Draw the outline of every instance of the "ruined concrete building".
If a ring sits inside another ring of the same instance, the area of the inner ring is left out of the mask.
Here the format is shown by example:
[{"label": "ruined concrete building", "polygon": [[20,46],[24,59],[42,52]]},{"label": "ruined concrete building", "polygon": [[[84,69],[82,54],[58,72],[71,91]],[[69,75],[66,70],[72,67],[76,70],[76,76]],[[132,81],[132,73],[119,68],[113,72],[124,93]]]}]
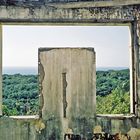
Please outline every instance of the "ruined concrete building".
[{"label": "ruined concrete building", "polygon": [[[85,74],[85,70],[89,72],[88,79],[94,86],[94,79],[90,78],[95,75],[94,71],[95,65],[94,59],[95,55],[92,49],[62,49],[54,49],[50,50],[42,49],[39,50],[39,55],[40,99],[40,107],[38,116],[24,116],[6,117],[2,116],[2,28],[0,28],[0,112],[1,116],[0,121],[0,140],[58,140],[69,139],[73,140],[90,139],[115,139],[128,140],[126,139],[136,140],[140,139],[140,49],[140,0],[119,0],[81,1],[70,1],[62,0],[55,1],[37,0],[39,1],[31,0],[0,0],[0,26],[5,25],[45,25],[87,25],[122,25],[130,27],[131,35],[131,53],[130,57],[131,59],[130,76],[131,85],[130,83],[131,103],[131,111],[129,115],[100,115],[95,112],[96,108],[92,108],[96,104],[94,94],[95,87],[90,85],[87,86],[87,82],[85,78],[81,79],[79,78],[80,72]],[[86,106],[84,103],[83,110],[80,106],[80,101],[87,102],[85,98],[89,99],[89,104],[86,105],[91,109],[84,112]],[[50,75],[57,74],[56,78],[61,80],[61,84],[54,80],[54,76],[49,77],[52,68],[54,73]],[[60,98],[56,96],[57,101],[53,97],[56,95],[55,90],[58,86]],[[77,62],[71,63],[73,68],[69,67],[66,62],[72,61],[76,58]],[[64,55],[64,59],[61,57],[56,58],[61,51]],[[73,74],[75,71],[79,71],[77,77],[74,77]],[[78,88],[79,84],[79,79],[82,86],[82,91]],[[77,88],[77,95],[75,98],[71,97],[72,94],[75,94]],[[57,67],[58,63],[60,65],[59,69],[53,69],[52,66]],[[52,59],[45,62],[45,58],[49,58],[48,57]],[[49,89],[44,83],[46,82],[51,88]],[[88,91],[89,97],[83,95]],[[75,63],[79,63],[80,69],[77,67]],[[87,66],[86,70],[81,64],[81,63]],[[86,59],[81,62],[81,56]],[[72,56],[67,59],[66,54]],[[73,84],[71,81],[73,77],[75,80]],[[54,107],[50,111],[50,104]],[[45,97],[50,96],[50,101]],[[70,89],[73,85],[76,89]],[[79,97],[80,91],[83,96]],[[45,93],[47,89],[50,94]],[[93,100],[92,104],[89,96]],[[52,102],[57,102],[57,106]],[[92,89],[94,93],[90,93]],[[89,60],[88,63],[84,61]],[[49,63],[51,66],[47,67]],[[53,84],[50,83],[52,79]],[[71,91],[73,92],[67,95]],[[92,67],[93,71],[91,72]]]}]

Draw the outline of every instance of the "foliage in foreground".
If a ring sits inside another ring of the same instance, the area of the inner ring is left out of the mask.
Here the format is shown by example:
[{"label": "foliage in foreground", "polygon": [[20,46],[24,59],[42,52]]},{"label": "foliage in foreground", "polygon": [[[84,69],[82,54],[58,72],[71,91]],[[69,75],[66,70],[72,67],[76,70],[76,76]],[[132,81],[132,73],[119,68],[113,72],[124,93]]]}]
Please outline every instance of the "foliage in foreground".
[{"label": "foliage in foreground", "polygon": [[116,70],[104,71],[97,71],[97,83],[96,88],[97,88],[96,109],[96,113],[99,114],[129,114],[130,112],[130,94],[129,89],[130,91],[129,71],[127,68],[126,70],[122,70],[114,71]]},{"label": "foliage in foreground", "polygon": [[123,90],[122,89],[118,89],[118,88],[114,90],[113,89],[112,93],[106,96],[102,97],[98,95],[96,99],[97,104],[96,105],[97,108],[95,109],[97,110],[96,113],[99,114],[129,114],[130,110],[130,99],[129,92],[123,92]]}]

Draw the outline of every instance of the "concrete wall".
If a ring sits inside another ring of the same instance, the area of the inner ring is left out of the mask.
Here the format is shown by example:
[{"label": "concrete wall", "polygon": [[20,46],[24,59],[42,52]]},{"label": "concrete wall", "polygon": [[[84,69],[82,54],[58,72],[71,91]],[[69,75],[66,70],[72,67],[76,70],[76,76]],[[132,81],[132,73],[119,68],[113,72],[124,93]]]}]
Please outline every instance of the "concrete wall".
[{"label": "concrete wall", "polygon": [[[38,118],[26,116],[27,117],[24,116],[20,117],[12,117],[14,118],[4,117],[0,118],[0,136],[1,140],[63,140],[63,137],[59,134],[62,134],[63,136],[62,123],[60,119],[61,118],[56,118],[54,115],[54,117],[47,120],[43,120]],[[87,125],[87,120],[83,118],[84,119],[80,118],[74,122],[72,123],[75,124],[76,128],[81,128],[77,131],[73,131],[75,135],[79,135],[83,137],[88,137],[92,138],[93,134],[96,131],[92,131],[88,128],[91,124],[93,128],[93,130],[97,127],[102,129],[97,129],[96,132],[100,134],[106,132],[104,133],[108,133],[108,135],[115,135],[119,133],[121,137],[123,137],[125,133],[126,134],[131,137],[131,140],[139,140],[140,136],[140,120],[134,117],[126,116],[127,117],[122,116],[122,117],[102,116],[97,116],[96,119],[91,119],[89,120],[90,124]],[[88,135],[83,135],[83,133],[78,133],[83,131],[89,131]],[[71,131],[67,131],[68,129],[64,133],[68,133]],[[122,140],[129,140],[127,139],[119,139]],[[65,124],[65,120],[63,120],[64,122]],[[109,139],[104,139],[107,140]]]},{"label": "concrete wall", "polygon": [[[39,49],[39,75],[41,75],[40,79],[41,83],[40,82],[41,88],[41,94],[43,95],[43,99],[42,114],[43,120],[51,120],[54,118],[58,120],[59,124],[58,130],[52,131],[50,135],[62,129],[63,134],[60,135],[64,137],[64,134],[68,128],[72,129],[74,133],[81,134],[85,135],[89,133],[92,134],[93,124],[93,120],[91,124],[90,118],[91,119],[95,118],[96,108],[96,76],[95,57],[95,53],[93,48],[84,49],[80,48],[69,48],[59,49],[61,48],[53,49],[44,49]],[[55,128],[58,124],[53,126],[55,130]],[[88,131],[87,133],[86,127],[88,127]],[[51,129],[49,127],[48,131]],[[81,128],[78,127],[81,126]]]},{"label": "concrete wall", "polygon": [[38,136],[39,133],[37,132],[35,127],[37,120],[38,119],[14,119],[7,117],[3,117],[1,118],[0,119],[0,139],[3,140],[36,140]]}]

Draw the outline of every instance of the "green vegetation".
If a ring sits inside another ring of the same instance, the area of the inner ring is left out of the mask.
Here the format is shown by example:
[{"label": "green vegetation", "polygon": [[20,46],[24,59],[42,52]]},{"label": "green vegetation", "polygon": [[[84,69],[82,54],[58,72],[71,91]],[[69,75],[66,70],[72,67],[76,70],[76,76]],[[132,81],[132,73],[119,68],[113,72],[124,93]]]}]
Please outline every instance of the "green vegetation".
[{"label": "green vegetation", "polygon": [[129,114],[130,110],[130,96],[129,91],[130,87],[129,76],[129,71],[128,69],[126,70],[122,70],[116,71],[112,70],[108,71],[97,71],[97,81],[96,85],[97,91],[97,96],[96,100],[97,104],[96,105],[96,109],[98,114]]},{"label": "green vegetation", "polygon": [[[17,74],[13,75],[9,75],[5,74],[7,75],[3,75],[3,114],[8,116],[11,115],[30,115],[37,114],[38,110],[39,99],[38,98],[38,79],[37,75],[23,75]],[[112,70],[108,71],[97,71],[97,81],[96,79],[97,84],[96,89],[97,87],[97,113],[100,114],[112,114],[129,113],[130,108],[129,87],[129,70],[121,70],[117,71]]]},{"label": "green vegetation", "polygon": [[37,76],[33,75],[24,75],[17,74],[13,75],[3,75],[3,114],[6,115],[24,115],[37,114],[38,110],[38,90],[38,80]]}]

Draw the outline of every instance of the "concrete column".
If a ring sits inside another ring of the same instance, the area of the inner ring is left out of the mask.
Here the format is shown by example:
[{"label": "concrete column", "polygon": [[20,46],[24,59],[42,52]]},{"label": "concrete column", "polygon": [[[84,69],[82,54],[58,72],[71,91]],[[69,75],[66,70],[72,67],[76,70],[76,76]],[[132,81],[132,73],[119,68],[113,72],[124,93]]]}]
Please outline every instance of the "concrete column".
[{"label": "concrete column", "polygon": [[140,116],[140,47],[139,49],[140,45],[140,19],[137,24],[137,30],[136,28],[137,32],[137,35],[136,33],[137,37],[137,47],[138,45],[137,53],[137,71],[138,69],[137,76],[137,93],[138,95],[137,100],[137,105],[138,103],[137,108],[137,115]]},{"label": "concrete column", "polygon": [[[137,71],[136,66],[136,25],[135,23],[133,24],[132,25],[130,29],[131,29],[131,40],[130,44],[131,42],[130,47],[130,112],[131,114],[135,114],[136,112],[136,103],[135,105],[136,99],[136,69]],[[134,27],[135,25],[135,29]]]},{"label": "concrete column", "polygon": [[132,22],[131,33],[131,42],[132,40],[130,51],[130,105],[131,103],[130,108],[130,113],[135,114],[139,116],[140,116],[140,99],[139,101],[140,97],[140,91],[139,89],[140,85],[139,81],[140,77],[139,64],[140,66],[139,51],[139,45],[138,40],[139,32],[138,34],[139,29],[137,21],[136,20],[133,24]]}]

